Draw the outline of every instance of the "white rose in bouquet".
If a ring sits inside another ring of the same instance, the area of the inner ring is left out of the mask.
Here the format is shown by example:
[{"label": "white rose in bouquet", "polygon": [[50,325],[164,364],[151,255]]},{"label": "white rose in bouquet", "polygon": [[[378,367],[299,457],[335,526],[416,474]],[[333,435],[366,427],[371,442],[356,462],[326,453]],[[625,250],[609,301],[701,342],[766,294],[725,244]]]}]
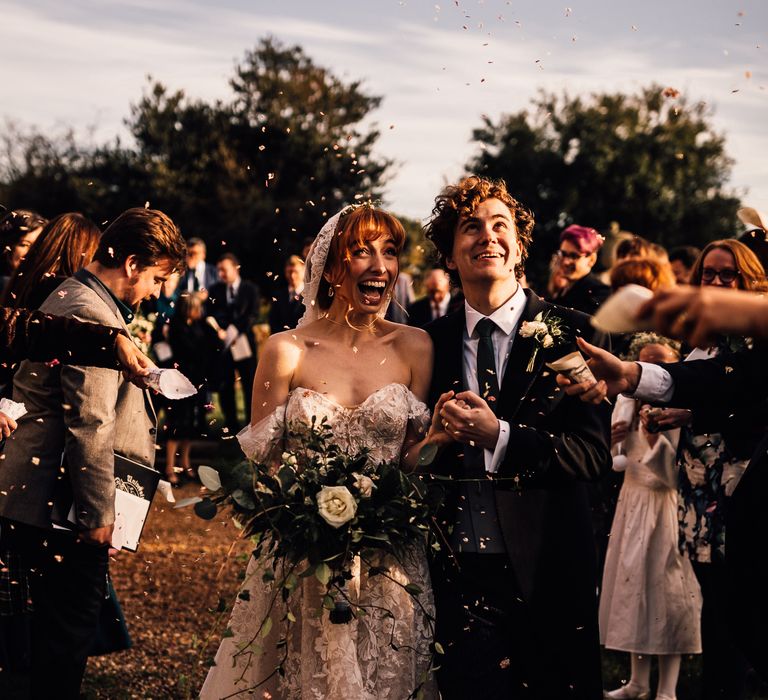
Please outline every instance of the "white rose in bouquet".
[{"label": "white rose in bouquet", "polygon": [[348,522],[354,518],[357,510],[357,504],[354,498],[348,489],[344,486],[331,486],[329,487],[324,487],[318,492],[317,497],[318,512],[323,519],[332,527],[337,528]]},{"label": "white rose in bouquet", "polygon": [[354,486],[359,490],[361,498],[368,498],[371,496],[374,485],[372,480],[370,477],[356,473],[352,473],[356,480]]}]

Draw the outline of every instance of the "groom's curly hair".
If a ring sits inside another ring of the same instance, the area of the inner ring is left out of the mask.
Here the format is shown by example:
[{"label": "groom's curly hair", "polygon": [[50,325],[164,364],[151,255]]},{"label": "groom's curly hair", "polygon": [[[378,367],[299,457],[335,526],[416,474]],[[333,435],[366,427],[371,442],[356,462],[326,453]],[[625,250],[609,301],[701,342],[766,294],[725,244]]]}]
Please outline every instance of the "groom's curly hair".
[{"label": "groom's curly hair", "polygon": [[517,279],[522,277],[534,226],[534,218],[533,213],[510,195],[504,180],[493,180],[479,176],[471,175],[461,179],[458,184],[445,187],[435,200],[431,218],[424,228],[425,235],[436,247],[440,263],[448,273],[453,284],[460,287],[461,282],[457,271],[448,268],[445,260],[452,255],[454,235],[461,217],[471,215],[482,202],[488,199],[498,199],[509,208],[514,220],[516,234],[521,247],[521,262],[515,266],[515,275]]}]

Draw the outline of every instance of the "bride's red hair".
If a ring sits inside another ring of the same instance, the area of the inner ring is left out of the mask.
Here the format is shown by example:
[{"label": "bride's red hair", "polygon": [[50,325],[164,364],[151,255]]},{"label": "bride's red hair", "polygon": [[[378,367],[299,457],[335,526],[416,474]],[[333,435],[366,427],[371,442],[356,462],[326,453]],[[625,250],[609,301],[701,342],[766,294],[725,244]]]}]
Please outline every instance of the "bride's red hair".
[{"label": "bride's red hair", "polygon": [[402,224],[391,214],[368,205],[362,205],[341,216],[331,243],[318,293],[317,302],[321,310],[327,310],[331,306],[332,298],[328,293],[331,287],[338,288],[346,275],[347,265],[352,256],[352,251],[368,242],[386,236],[391,237],[399,255],[405,243],[406,235]]}]

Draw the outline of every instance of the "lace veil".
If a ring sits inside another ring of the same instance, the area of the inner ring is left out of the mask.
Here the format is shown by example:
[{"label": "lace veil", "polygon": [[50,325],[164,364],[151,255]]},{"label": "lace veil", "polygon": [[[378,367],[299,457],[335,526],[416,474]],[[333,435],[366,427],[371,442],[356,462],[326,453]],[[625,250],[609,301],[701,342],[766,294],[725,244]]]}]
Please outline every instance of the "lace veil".
[{"label": "lace veil", "polygon": [[[344,208],[327,220],[311,245],[306,262],[304,280],[303,302],[305,310],[296,327],[301,327],[322,317],[324,313],[317,303],[319,289],[333,236],[336,232],[340,218],[355,209],[357,205],[351,205]],[[379,312],[379,317],[384,317],[389,304],[389,299],[385,299]]]}]

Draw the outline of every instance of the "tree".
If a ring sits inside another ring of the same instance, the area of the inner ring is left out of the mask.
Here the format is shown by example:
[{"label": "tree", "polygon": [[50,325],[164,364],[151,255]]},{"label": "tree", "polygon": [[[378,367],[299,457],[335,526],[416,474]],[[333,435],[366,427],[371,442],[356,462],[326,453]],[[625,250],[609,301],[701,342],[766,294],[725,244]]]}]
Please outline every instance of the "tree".
[{"label": "tree", "polygon": [[542,93],[533,102],[533,110],[502,116],[496,122],[485,116],[482,127],[472,132],[481,149],[468,164],[469,171],[506,180],[512,193],[534,212],[537,221],[530,264],[533,272],[543,275],[561,229],[573,222],[607,231],[612,221],[619,221],[621,227],[669,247],[684,244],[702,245],[713,239],[732,235],[737,229],[736,211],[740,202],[726,187],[733,161],[725,154],[725,139],[711,127],[711,110],[702,103],[691,104],[676,91],[653,85],[634,94],[594,94],[586,99]]},{"label": "tree", "polygon": [[71,133],[54,140],[35,132],[6,134],[6,154],[0,153],[0,198],[12,206],[31,206],[38,202],[43,213],[53,214],[77,208],[101,222],[129,206],[143,206],[145,202],[167,212],[187,235],[205,238],[213,255],[225,249],[241,255],[244,273],[264,284],[264,272],[277,273],[286,254],[300,252],[303,240],[316,234],[325,220],[344,204],[379,196],[391,162],[372,155],[379,133],[375,125],[365,122],[382,98],[366,94],[359,81],[346,83],[315,63],[298,46],[286,47],[268,37],[246,54],[230,82],[232,98],[211,103],[188,98],[183,90],[173,91],[150,77],[148,88],[125,121],[135,142],[127,148],[119,141],[95,147],[79,145]]},{"label": "tree", "polygon": [[144,169],[150,173],[157,205],[169,208],[189,234],[199,235],[217,245],[222,241],[243,255],[246,272],[276,271],[285,252],[300,252],[303,239],[315,235],[326,218],[346,203],[380,195],[380,187],[391,162],[374,158],[371,152],[379,134],[374,125],[364,129],[360,124],[382,99],[363,93],[360,82],[344,83],[325,69],[314,64],[297,45],[288,49],[271,39],[264,39],[237,68],[230,83],[235,97],[231,102],[210,104],[187,100],[182,90],[171,94],[157,82],[133,110],[129,122]]}]

